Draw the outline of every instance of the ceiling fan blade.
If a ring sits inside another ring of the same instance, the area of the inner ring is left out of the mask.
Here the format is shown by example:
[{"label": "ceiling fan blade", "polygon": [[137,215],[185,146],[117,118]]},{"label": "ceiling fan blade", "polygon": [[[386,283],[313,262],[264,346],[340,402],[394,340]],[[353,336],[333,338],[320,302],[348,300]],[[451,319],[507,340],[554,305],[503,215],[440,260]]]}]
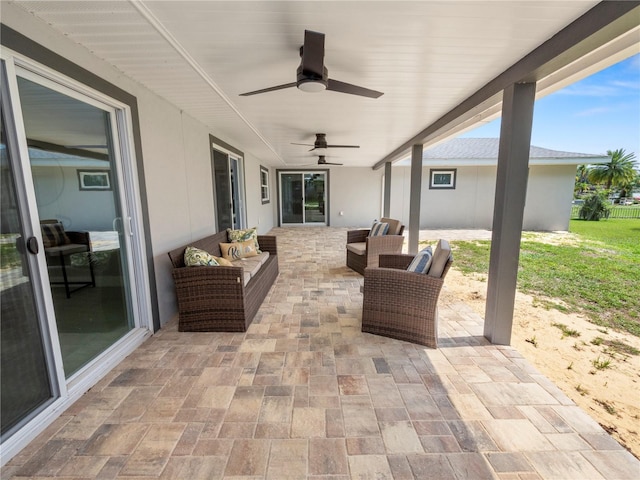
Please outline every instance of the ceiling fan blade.
[{"label": "ceiling fan blade", "polygon": [[340,163],[325,162],[323,163],[318,163],[318,165],[337,165],[341,166],[344,164]]},{"label": "ceiling fan blade", "polygon": [[383,92],[380,92],[355,85],[335,80],[328,79],[328,83],[327,90],[343,93],[355,95],[363,96],[371,98],[377,98],[383,95]]},{"label": "ceiling fan blade", "polygon": [[249,96],[279,90],[297,86],[297,82],[293,82],[291,83],[285,84],[267,88],[240,94],[240,96]]},{"label": "ceiling fan blade", "polygon": [[306,146],[310,146],[312,147],[315,145],[311,144],[307,144],[297,143],[292,142],[291,144],[294,145]]},{"label": "ceiling fan blade", "polygon": [[302,74],[309,76],[313,76],[322,78],[324,66],[324,48],[325,34],[308,30],[305,30],[304,43],[302,51]]},{"label": "ceiling fan blade", "polygon": [[360,148],[360,146],[356,145],[327,145],[327,148]]}]

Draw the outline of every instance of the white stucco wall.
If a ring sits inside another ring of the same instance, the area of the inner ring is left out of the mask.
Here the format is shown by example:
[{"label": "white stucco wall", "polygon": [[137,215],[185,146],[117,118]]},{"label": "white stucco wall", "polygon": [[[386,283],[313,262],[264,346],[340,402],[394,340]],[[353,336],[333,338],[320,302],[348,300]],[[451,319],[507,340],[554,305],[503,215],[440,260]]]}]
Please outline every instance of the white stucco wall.
[{"label": "white stucco wall", "polygon": [[[429,189],[429,168],[444,168],[432,166],[423,168],[420,225],[423,229],[435,228],[492,229],[496,176],[496,166],[456,167],[456,188],[443,190]],[[568,226],[576,167],[572,165],[546,166],[532,165],[530,169],[523,223],[523,230],[567,230]],[[400,166],[392,168],[392,188],[391,217],[401,219],[406,226],[409,221],[410,167]]]},{"label": "white stucco wall", "polygon": [[[209,133],[228,142],[219,132],[216,125],[206,125],[181,112],[179,108],[127,77],[23,10],[3,2],[2,22],[22,34],[136,97],[138,105],[143,159],[150,232],[161,323],[164,324],[176,315],[175,295],[167,251],[213,232],[215,228],[215,216],[209,143]],[[268,232],[276,223],[274,200],[263,206],[260,200],[259,177],[259,166],[267,164],[245,152],[246,207],[248,226],[258,226],[260,233]],[[227,142],[243,152],[242,144]],[[272,192],[275,192],[274,174],[271,170]]]},{"label": "white stucco wall", "polygon": [[375,171],[370,168],[359,168],[339,166],[330,168],[330,225],[337,227],[370,227],[374,219],[380,219],[382,208],[382,178],[384,170],[380,169]]}]

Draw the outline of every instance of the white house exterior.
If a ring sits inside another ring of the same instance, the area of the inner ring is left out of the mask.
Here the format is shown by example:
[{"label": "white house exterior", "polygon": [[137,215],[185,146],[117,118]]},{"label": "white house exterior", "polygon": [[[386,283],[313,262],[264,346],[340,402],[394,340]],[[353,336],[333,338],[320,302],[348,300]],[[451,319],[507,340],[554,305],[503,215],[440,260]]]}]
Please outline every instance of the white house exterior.
[{"label": "white house exterior", "polygon": [[[420,224],[421,228],[492,229],[499,138],[457,138],[424,151],[423,156],[422,197]],[[605,155],[599,155],[551,150],[531,145],[529,171],[523,226],[524,230],[557,231],[568,230],[577,165],[605,163],[610,159]],[[409,216],[408,194],[411,168],[403,161],[393,167],[391,216],[407,221]],[[453,185],[433,185],[433,176],[440,173],[452,177]]]}]

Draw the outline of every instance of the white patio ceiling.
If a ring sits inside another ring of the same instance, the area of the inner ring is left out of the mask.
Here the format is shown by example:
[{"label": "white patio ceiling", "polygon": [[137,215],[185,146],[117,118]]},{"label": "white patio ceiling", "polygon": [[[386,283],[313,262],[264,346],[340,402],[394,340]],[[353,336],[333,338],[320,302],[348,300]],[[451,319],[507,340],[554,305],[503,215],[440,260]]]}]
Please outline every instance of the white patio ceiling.
[{"label": "white patio ceiling", "polygon": [[[598,3],[592,0],[552,1],[429,1],[407,2],[337,1],[291,2],[153,1],[19,1],[13,2],[138,82],[212,128],[210,133],[275,167],[311,164],[318,158],[293,142],[313,144],[315,133],[326,133],[329,144],[358,144],[360,149],[328,149],[329,161],[339,161],[349,166],[372,166]],[[294,81],[305,28],[325,33],[325,64],[331,78],[385,92],[381,98],[373,99],[326,91],[310,94],[292,88],[244,98],[238,94]]]}]

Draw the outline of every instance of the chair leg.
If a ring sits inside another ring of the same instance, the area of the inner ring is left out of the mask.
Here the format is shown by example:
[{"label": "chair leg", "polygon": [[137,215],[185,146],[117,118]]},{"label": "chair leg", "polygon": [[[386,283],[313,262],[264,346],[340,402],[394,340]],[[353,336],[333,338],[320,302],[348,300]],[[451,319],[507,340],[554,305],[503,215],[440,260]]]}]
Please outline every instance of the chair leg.
[{"label": "chair leg", "polygon": [[88,255],[88,260],[91,278],[91,286],[94,287],[96,286],[95,279],[95,275],[93,265],[93,256],[92,252],[89,251],[87,255]]},{"label": "chair leg", "polygon": [[60,252],[60,258],[62,270],[64,286],[65,287],[66,299],[70,298],[71,294],[67,275],[65,262],[65,258],[62,252]]}]

